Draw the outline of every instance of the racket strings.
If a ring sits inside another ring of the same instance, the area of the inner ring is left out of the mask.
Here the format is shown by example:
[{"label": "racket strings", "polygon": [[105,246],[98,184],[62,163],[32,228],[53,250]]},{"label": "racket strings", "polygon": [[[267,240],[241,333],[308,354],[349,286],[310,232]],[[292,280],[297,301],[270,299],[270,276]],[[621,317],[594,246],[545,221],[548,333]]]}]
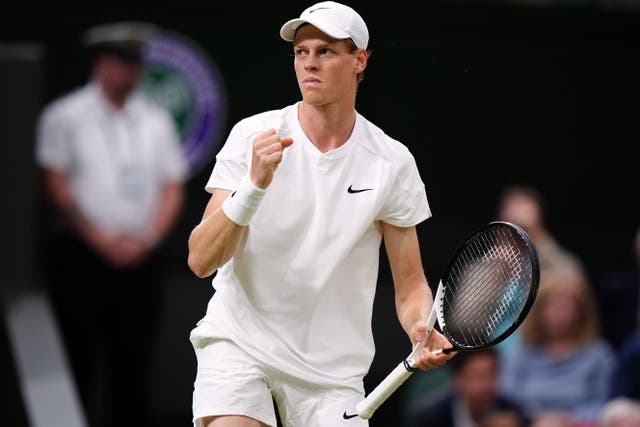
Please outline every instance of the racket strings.
[{"label": "racket strings", "polygon": [[529,291],[528,285],[531,281],[531,265],[527,248],[523,246],[518,236],[513,236],[510,229],[497,228],[480,234],[469,240],[450,270],[449,277],[445,278],[446,291],[443,300],[443,325],[447,330],[447,334],[461,347],[476,347],[488,344],[504,333],[517,319],[528,297]]}]

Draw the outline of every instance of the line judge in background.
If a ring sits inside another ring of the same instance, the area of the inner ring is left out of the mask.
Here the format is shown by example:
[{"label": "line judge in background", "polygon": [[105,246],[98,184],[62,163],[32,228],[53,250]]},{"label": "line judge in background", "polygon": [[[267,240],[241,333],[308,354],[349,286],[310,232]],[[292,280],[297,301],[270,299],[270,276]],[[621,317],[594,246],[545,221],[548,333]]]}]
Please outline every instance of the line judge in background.
[{"label": "line judge in background", "polygon": [[[198,363],[193,400],[193,422],[199,426],[276,426],[273,398],[284,426],[291,427],[367,426],[367,420],[342,418],[364,397],[363,381],[374,356],[371,314],[378,273],[380,243],[384,240],[393,276],[397,316],[408,337],[407,350],[425,337],[425,320],[433,299],[422,268],[416,226],[431,215],[424,186],[410,151],[355,111],[356,93],[369,57],[367,27],[361,16],[350,7],[332,1],[312,5],[280,29],[281,38],[292,43],[293,63],[302,99],[293,105],[247,117],[235,125],[220,153],[205,189],[212,194],[200,223],[193,230],[189,240],[189,265],[197,276],[205,278],[218,271],[213,280],[215,291],[203,320],[190,332]],[[452,355],[432,355],[430,350],[451,347],[442,335],[434,331],[418,357],[418,366],[425,370],[444,364]]]},{"label": "line judge in background", "polygon": [[38,124],[36,158],[42,172],[42,185],[55,217],[51,246],[46,253],[50,293],[79,391],[90,426],[144,425],[146,385],[150,353],[162,290],[159,249],[178,218],[183,201],[183,184],[187,171],[176,128],[169,114],[136,91],[143,65],[143,46],[155,29],[147,24],[115,23],[92,28],[85,35],[84,40],[91,59],[92,72],[88,83],[53,101],[43,110]]}]

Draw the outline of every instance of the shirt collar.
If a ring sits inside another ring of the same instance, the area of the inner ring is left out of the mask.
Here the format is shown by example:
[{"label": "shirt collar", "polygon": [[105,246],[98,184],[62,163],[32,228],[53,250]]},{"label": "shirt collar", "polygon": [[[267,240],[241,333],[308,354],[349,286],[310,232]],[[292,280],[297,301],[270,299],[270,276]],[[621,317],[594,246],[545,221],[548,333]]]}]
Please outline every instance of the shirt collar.
[{"label": "shirt collar", "polygon": [[99,108],[102,113],[111,117],[117,114],[120,114],[130,119],[135,119],[138,114],[139,103],[137,91],[134,91],[127,99],[122,109],[116,110],[108,101],[105,97],[99,82],[95,80],[91,80],[87,85],[88,89],[96,99]]}]

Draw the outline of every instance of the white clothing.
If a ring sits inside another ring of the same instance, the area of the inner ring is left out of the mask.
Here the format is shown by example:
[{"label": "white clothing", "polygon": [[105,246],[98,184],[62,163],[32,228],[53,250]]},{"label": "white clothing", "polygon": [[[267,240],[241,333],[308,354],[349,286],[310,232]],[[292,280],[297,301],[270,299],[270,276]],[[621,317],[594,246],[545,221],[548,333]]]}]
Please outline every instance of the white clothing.
[{"label": "white clothing", "polygon": [[97,82],[92,82],[55,101],[46,107],[38,124],[36,159],[40,166],[62,172],[67,176],[71,193],[83,215],[91,222],[108,231],[133,233],[142,235],[149,231],[150,220],[155,211],[164,183],[184,181],[187,171],[186,159],[181,150],[179,138],[171,118],[164,110],[147,100],[141,94],[133,94],[121,110],[115,110],[105,99]]},{"label": "white clothing", "polygon": [[276,402],[284,427],[368,427],[368,421],[359,418],[344,419],[343,414],[346,408],[353,408],[364,398],[363,394],[346,387],[324,386],[309,382],[268,366],[244,351],[208,322],[201,322],[196,331],[191,337],[197,359],[197,373],[193,397],[193,422],[195,427],[201,427],[203,418],[211,415],[232,414],[239,414],[250,417],[267,425],[275,427],[277,423],[273,402]]},{"label": "white clothing", "polygon": [[235,125],[221,151],[205,189],[211,193],[215,188],[233,190],[249,170],[254,136],[274,127],[280,136],[293,138],[293,145],[284,150],[284,157],[233,258],[219,269],[212,283],[216,291],[210,302],[204,319],[213,324],[246,351],[273,368],[317,384],[339,384],[363,393],[362,380],[370,366],[375,351],[371,326],[372,309],[378,273],[378,262],[381,239],[380,221],[404,227],[414,226],[431,216],[424,187],[413,157],[405,146],[389,137],[358,113],[351,137],[343,146],[326,153],[320,152],[305,135],[299,123],[297,103],[283,109],[266,112],[244,119]]}]

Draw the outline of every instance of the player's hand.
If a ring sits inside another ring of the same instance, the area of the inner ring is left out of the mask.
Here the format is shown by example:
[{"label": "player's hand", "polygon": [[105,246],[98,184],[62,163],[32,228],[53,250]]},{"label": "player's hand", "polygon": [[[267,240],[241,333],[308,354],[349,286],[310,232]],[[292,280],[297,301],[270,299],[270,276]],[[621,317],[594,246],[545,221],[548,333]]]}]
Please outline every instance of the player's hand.
[{"label": "player's hand", "polygon": [[[434,351],[450,348],[453,347],[448,340],[438,331],[434,328],[428,338],[422,350],[417,353],[415,362],[417,367],[422,370],[426,371],[443,365],[456,354],[456,352],[448,353],[450,354],[444,353],[433,354]],[[426,332],[426,325],[422,323],[416,326],[412,342],[416,345],[424,340]]]},{"label": "player's hand", "polygon": [[268,187],[272,181],[274,173],[282,159],[284,149],[290,146],[293,142],[292,138],[288,137],[282,137],[276,133],[275,129],[269,129],[256,137],[253,142],[253,150],[250,176],[254,184],[259,188],[264,189]]}]

